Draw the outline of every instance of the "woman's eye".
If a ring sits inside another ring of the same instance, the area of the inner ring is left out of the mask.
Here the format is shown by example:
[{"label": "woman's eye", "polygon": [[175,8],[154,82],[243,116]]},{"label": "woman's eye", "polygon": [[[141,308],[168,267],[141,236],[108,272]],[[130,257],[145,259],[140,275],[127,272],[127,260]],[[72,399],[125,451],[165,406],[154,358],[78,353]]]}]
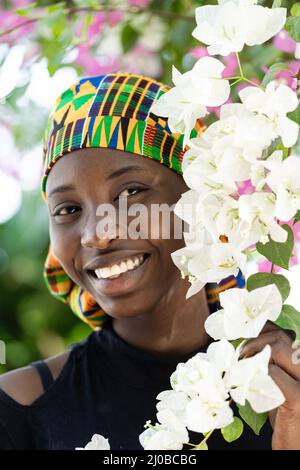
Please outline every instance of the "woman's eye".
[{"label": "woman's eye", "polygon": [[[121,191],[118,197],[120,198],[121,197],[126,197],[134,195],[138,192],[140,192],[146,190],[141,188],[135,187],[130,187],[132,188],[127,188]],[[122,195],[124,192],[125,194],[122,196]],[[127,195],[126,193],[127,191]]]},{"label": "woman's eye", "polygon": [[57,210],[53,215],[56,216],[67,215],[71,215],[78,211],[80,208],[76,206],[66,206]]}]

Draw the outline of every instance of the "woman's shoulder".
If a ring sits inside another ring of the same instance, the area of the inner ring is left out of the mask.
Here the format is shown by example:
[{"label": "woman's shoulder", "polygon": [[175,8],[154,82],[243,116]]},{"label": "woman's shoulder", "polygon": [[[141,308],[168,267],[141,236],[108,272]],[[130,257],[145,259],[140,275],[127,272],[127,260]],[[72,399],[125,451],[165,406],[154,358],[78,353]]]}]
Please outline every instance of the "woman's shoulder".
[{"label": "woman's shoulder", "polygon": [[[22,405],[24,407],[32,405],[37,400],[48,390],[50,384],[52,390],[57,382],[61,382],[61,378],[67,372],[68,366],[72,364],[74,359],[85,356],[86,347],[90,342],[92,333],[80,341],[71,344],[68,349],[61,353],[43,360],[33,362],[27,365],[5,373],[0,376],[0,401],[8,401],[12,404]],[[47,390],[45,390],[45,374],[46,376]]]},{"label": "woman's shoulder", "polygon": [[[29,365],[10,371],[0,375],[0,389],[15,401],[24,406],[29,406],[41,396],[45,391],[43,386],[42,379],[36,367]],[[48,366],[54,382],[56,381],[60,375],[70,355],[72,349],[69,349],[61,353],[46,359],[43,361]]]}]

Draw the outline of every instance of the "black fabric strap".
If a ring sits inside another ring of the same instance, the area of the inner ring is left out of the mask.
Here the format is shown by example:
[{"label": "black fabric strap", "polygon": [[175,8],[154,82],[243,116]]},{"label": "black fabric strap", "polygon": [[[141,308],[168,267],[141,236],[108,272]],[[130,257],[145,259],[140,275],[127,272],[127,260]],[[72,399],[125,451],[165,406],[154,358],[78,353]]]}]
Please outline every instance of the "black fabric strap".
[{"label": "black fabric strap", "polygon": [[49,368],[46,363],[42,360],[38,360],[38,361],[31,362],[30,365],[35,366],[38,371],[45,391],[49,388],[54,381],[53,377]]}]

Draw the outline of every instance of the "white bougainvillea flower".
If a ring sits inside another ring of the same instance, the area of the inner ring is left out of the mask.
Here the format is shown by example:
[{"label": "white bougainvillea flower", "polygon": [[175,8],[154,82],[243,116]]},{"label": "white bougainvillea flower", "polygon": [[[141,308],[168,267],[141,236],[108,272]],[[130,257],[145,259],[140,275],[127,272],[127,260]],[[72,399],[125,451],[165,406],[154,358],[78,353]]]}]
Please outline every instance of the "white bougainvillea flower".
[{"label": "white bougainvillea flower", "polygon": [[233,52],[240,52],[243,48],[245,44],[250,45],[256,45],[264,43],[281,30],[285,24],[286,18],[286,8],[275,8],[271,9],[256,5],[257,1],[245,0],[220,0],[218,5],[209,5],[196,8],[195,13],[197,25],[192,34],[197,39],[205,44],[209,45],[208,52],[211,55],[219,54],[226,56]]},{"label": "white bougainvillea flower", "polygon": [[[252,166],[262,155],[264,150],[271,144],[274,132],[270,121],[267,117],[258,115],[247,110],[243,104],[226,104],[221,107],[221,119],[209,126],[200,138],[192,138],[189,143],[190,148],[184,155],[182,164],[183,174],[188,186],[199,192],[204,190],[204,194],[216,190],[216,185],[220,184],[219,189],[227,192],[234,191],[236,182],[248,180],[251,174]],[[216,183],[210,184],[210,180]]]},{"label": "white bougainvillea flower", "polygon": [[196,191],[191,189],[181,194],[180,198],[175,205],[173,211],[178,217],[186,222],[191,225],[196,225],[200,222],[199,213],[199,203],[200,205],[199,195]]},{"label": "white bougainvillea flower", "polygon": [[199,252],[188,264],[189,270],[192,275],[198,278],[203,277],[208,282],[218,282],[222,279],[230,275],[237,275],[240,268],[244,274],[246,272],[246,258],[244,254],[240,252],[239,247],[236,246],[230,243],[224,243],[220,242],[215,244],[203,246]]},{"label": "white bougainvillea flower", "polygon": [[230,389],[230,394],[233,400],[243,406],[247,399],[255,412],[260,413],[266,412],[276,408],[285,402],[285,397],[268,373],[268,366],[271,355],[271,349],[270,345],[266,345],[262,351],[251,357],[237,361],[226,373],[224,379],[227,388]]},{"label": "white bougainvillea flower", "polygon": [[220,339],[222,340],[211,343],[208,348],[206,353],[208,360],[216,366],[222,376],[223,373],[228,371],[236,361],[238,356],[239,352],[236,351],[234,347],[229,341],[224,338]]},{"label": "white bougainvillea flower", "polygon": [[[233,146],[233,135],[222,133],[219,139],[217,136],[210,146],[206,143],[204,139],[201,142],[201,138],[191,139],[191,144],[193,140],[193,147],[188,150],[184,156],[183,172],[183,176],[187,181],[191,173],[192,175],[197,165],[197,174],[200,173],[202,181],[208,178],[217,182],[227,187],[231,191],[236,189],[235,182],[244,180],[248,178],[251,167],[250,163],[243,158],[243,149]],[[190,185],[191,184],[196,185],[192,181]]]},{"label": "white bougainvillea flower", "polygon": [[211,107],[219,106],[225,103],[229,97],[230,93],[230,85],[228,80],[222,78],[222,73],[225,69],[225,65],[217,59],[210,57],[202,57],[196,62],[191,70],[182,74],[173,66],[173,83],[183,91],[184,95],[189,101]]},{"label": "white bougainvillea flower", "polygon": [[238,93],[243,103],[249,110],[268,117],[272,124],[274,134],[273,138],[280,136],[285,147],[292,147],[297,141],[299,130],[299,125],[287,117],[286,114],[296,109],[298,105],[298,98],[296,93],[289,87],[283,84],[279,84],[275,81],[271,81],[266,87],[265,91],[260,88],[252,86],[245,88]]},{"label": "white bougainvillea flower", "polygon": [[196,8],[195,15],[197,26],[192,33],[195,38],[205,44],[210,45],[207,49],[209,54],[212,55],[219,54],[225,56],[229,55],[232,52],[237,52],[243,49],[245,42],[246,18],[232,1],[228,3],[220,6],[208,5]]},{"label": "white bougainvillea flower", "polygon": [[253,239],[255,243],[259,241],[265,243],[269,241],[268,234],[274,242],[284,243],[287,238],[287,232],[275,221],[276,209],[276,198],[274,194],[266,192],[258,192],[248,195],[241,195],[238,201],[238,213],[240,218],[248,224],[243,230],[248,230],[248,234],[253,233]]},{"label": "white bougainvillea flower", "polygon": [[269,233],[266,229],[264,224],[262,225],[263,231],[260,226],[261,225],[255,226],[250,224],[239,217],[238,200],[230,196],[219,194],[212,194],[203,200],[201,206],[198,210],[199,218],[211,237],[213,243],[217,243],[226,236],[229,242],[239,247],[241,251],[242,251],[255,243],[262,238],[262,234]]},{"label": "white bougainvillea flower", "polygon": [[246,263],[247,257],[241,250],[239,246],[231,243],[224,243],[221,242],[208,245],[206,244],[197,249],[190,249],[187,247],[182,248],[170,254],[174,263],[181,271],[183,276],[188,278],[189,282],[191,282],[191,286],[187,292],[186,298],[188,298],[201,290],[204,285],[209,282],[219,282],[223,279],[231,275],[237,276],[240,269],[245,275],[246,271]]},{"label": "white bougainvillea flower", "polygon": [[[184,443],[188,443],[189,437],[186,427],[182,425],[181,421],[177,418],[176,414],[169,409],[163,409],[156,414],[160,422],[155,424],[155,426],[148,427],[144,432],[139,435],[139,440],[144,450],[182,450]],[[145,426],[149,425],[148,421]]]},{"label": "white bougainvillea flower", "polygon": [[178,363],[176,370],[172,375],[170,379],[172,388],[178,392],[183,392],[187,394],[189,398],[186,404],[186,425],[189,430],[197,432],[208,432],[213,429],[221,428],[230,424],[233,420],[233,414],[228,402],[229,394],[225,388],[220,369],[220,365],[217,366],[214,362],[210,362],[207,354],[202,353],[198,353],[185,363]]},{"label": "white bougainvillea flower", "polygon": [[207,114],[207,106],[219,106],[226,102],[230,94],[230,88],[229,81],[222,78],[222,73],[225,68],[224,64],[218,60],[210,57],[203,57],[196,62],[192,69],[187,72],[182,74],[173,66],[173,72],[172,77],[175,87],[164,94],[156,101],[152,104],[151,112],[160,116],[168,118],[168,123],[172,132],[177,132],[184,133],[184,145],[188,142],[191,131],[195,125],[196,119],[203,117]]},{"label": "white bougainvillea flower", "polygon": [[232,232],[236,232],[239,220],[238,217],[238,203],[236,199],[225,194],[220,193],[216,195],[212,194],[206,197],[198,209],[198,217],[209,232],[214,242],[218,242],[221,235],[227,236],[229,239]]},{"label": "white bougainvillea flower", "polygon": [[244,338],[254,338],[258,336],[268,320],[275,321],[278,317],[282,309],[282,297],[276,285],[272,284],[254,290],[249,292],[245,289],[233,288],[221,293],[220,296],[220,302],[223,309],[217,311],[211,314],[205,322],[205,329],[210,336],[216,340],[224,337],[229,340]]},{"label": "white bougainvillea flower", "polygon": [[174,87],[163,95],[156,101],[154,103],[151,108],[151,112],[160,116],[168,118],[168,124],[172,133],[181,133],[189,136],[194,126],[197,119],[204,117],[207,113],[206,107],[201,104],[197,104],[193,101],[188,101],[182,90],[178,87]]},{"label": "white bougainvillea flower", "polygon": [[265,168],[270,170],[275,167],[277,163],[281,163],[283,160],[283,152],[279,150],[275,150],[267,159],[261,160],[257,160],[251,164],[251,182],[257,191],[261,191],[266,183],[266,173]]},{"label": "white bougainvillea flower", "polygon": [[204,151],[202,155],[200,156],[189,165],[183,173],[183,177],[188,187],[194,190],[199,194],[200,200],[210,194],[222,193],[229,194],[235,193],[238,190],[234,180],[229,172],[222,173],[217,165],[215,156],[209,151]]},{"label": "white bougainvillea flower", "polygon": [[103,436],[98,434],[94,434],[92,437],[90,442],[88,442],[84,448],[78,447],[75,448],[75,450],[110,450],[110,445],[108,439],[104,438]]},{"label": "white bougainvillea flower", "polygon": [[183,392],[192,397],[197,395],[206,396],[207,393],[206,388],[207,384],[213,384],[222,398],[223,399],[229,398],[224,386],[219,369],[214,364],[209,361],[205,353],[198,353],[184,363],[179,363],[170,378],[170,382],[173,389],[177,392]]},{"label": "white bougainvillea flower", "polygon": [[208,388],[209,394],[210,392],[209,400],[204,400],[198,397],[193,398],[187,405],[187,426],[189,430],[196,432],[205,433],[215,429],[219,429],[227,426],[233,422],[233,412],[228,401],[221,400],[217,394],[215,389],[213,386]]},{"label": "white bougainvillea flower", "polygon": [[282,161],[278,160],[276,161],[268,159],[264,164],[270,171],[266,178],[266,182],[275,193],[276,195],[275,214],[278,219],[282,221],[288,221],[295,216],[296,212],[300,209],[300,158],[292,155]]},{"label": "white bougainvillea flower", "polygon": [[263,150],[271,145],[273,137],[273,131],[270,122],[266,117],[250,111],[241,103],[230,103],[222,106],[220,114],[220,120],[210,126],[204,134],[206,140],[208,139],[215,144],[216,140],[229,135],[231,136],[231,146],[241,149],[244,158],[252,163],[252,162],[261,157]]},{"label": "white bougainvillea flower", "polygon": [[175,413],[177,418],[183,426],[186,426],[187,422],[186,414],[186,410],[187,404],[189,400],[188,396],[185,392],[172,390],[166,390],[159,393],[156,398],[160,401],[156,405],[158,412],[159,412],[165,409],[168,409]]}]

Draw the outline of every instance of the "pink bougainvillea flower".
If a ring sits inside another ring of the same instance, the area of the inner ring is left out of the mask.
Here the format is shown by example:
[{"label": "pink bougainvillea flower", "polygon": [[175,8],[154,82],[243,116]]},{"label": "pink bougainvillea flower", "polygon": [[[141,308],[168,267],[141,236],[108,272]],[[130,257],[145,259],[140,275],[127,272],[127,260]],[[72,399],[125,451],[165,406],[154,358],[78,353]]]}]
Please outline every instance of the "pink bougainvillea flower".
[{"label": "pink bougainvillea flower", "polygon": [[141,8],[147,8],[150,2],[150,0],[128,0],[128,2],[129,6],[133,6]]},{"label": "pink bougainvillea flower", "polygon": [[[3,31],[9,30],[18,26],[26,22],[23,17],[19,16],[13,12],[8,10],[0,10],[0,29]],[[34,28],[34,23],[28,23],[23,26],[8,34],[1,37],[1,42],[6,42],[9,44],[14,44],[20,39],[29,34]]]},{"label": "pink bougainvillea flower", "polygon": [[154,52],[142,44],[137,44],[131,51],[122,57],[121,62],[123,67],[125,67],[128,72],[142,74],[151,76],[155,78],[160,76],[162,72],[162,66],[161,61],[159,55]]},{"label": "pink bougainvillea flower", "polygon": [[277,49],[287,53],[294,53],[296,49],[296,43],[289,35],[287,31],[283,30],[282,29],[273,39],[273,44]]},{"label": "pink bougainvillea flower", "polygon": [[31,2],[32,4],[32,0],[11,0],[11,2],[14,8],[16,8],[16,9],[24,7],[30,4]]},{"label": "pink bougainvillea flower", "polygon": [[207,48],[203,46],[199,46],[199,47],[192,48],[190,51],[190,55],[191,54],[193,58],[198,59],[202,58],[203,57],[208,56]]},{"label": "pink bougainvillea flower", "polygon": [[239,196],[240,195],[247,194],[251,194],[255,192],[255,187],[251,184],[251,180],[245,180],[247,181],[239,182],[237,183]]},{"label": "pink bougainvillea flower", "polygon": [[75,61],[76,64],[80,65],[83,69],[84,73],[93,75],[104,74],[114,72],[120,68],[119,58],[105,55],[101,56],[97,56],[93,55],[88,45],[82,44],[77,47],[78,55]]},{"label": "pink bougainvillea flower", "polygon": [[279,72],[276,76],[276,80],[280,81],[279,82],[284,84],[295,90],[297,89],[297,80],[296,76],[299,70],[300,64],[300,60],[293,60],[295,61],[291,61],[287,62],[288,67],[289,65],[290,70],[283,70]]},{"label": "pink bougainvillea flower", "polygon": [[92,23],[89,27],[87,33],[88,38],[90,39],[99,34],[102,30],[103,26],[105,23],[105,16],[103,12],[99,12],[94,15],[94,19]]},{"label": "pink bougainvillea flower", "polygon": [[[96,44],[99,40],[99,36],[102,32],[105,25],[114,26],[120,23],[123,19],[123,12],[119,10],[117,10],[110,12],[106,12],[102,11],[97,13],[93,16],[93,20],[91,24],[87,30],[87,39],[84,44],[90,46]],[[80,19],[77,24],[75,30],[75,35],[80,36],[82,32],[82,28],[84,27],[84,21],[85,14],[79,14]]]},{"label": "pink bougainvillea flower", "polygon": [[227,78],[235,75],[236,71],[238,68],[238,64],[237,60],[236,55],[232,53],[225,57],[224,56],[224,61],[226,66],[225,70],[223,72],[222,76],[225,78]]}]

